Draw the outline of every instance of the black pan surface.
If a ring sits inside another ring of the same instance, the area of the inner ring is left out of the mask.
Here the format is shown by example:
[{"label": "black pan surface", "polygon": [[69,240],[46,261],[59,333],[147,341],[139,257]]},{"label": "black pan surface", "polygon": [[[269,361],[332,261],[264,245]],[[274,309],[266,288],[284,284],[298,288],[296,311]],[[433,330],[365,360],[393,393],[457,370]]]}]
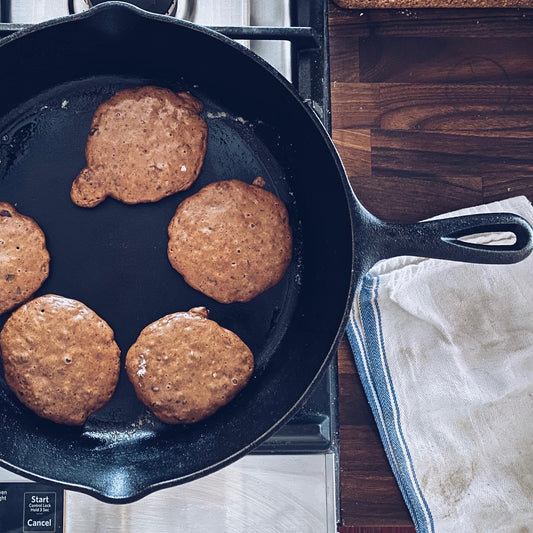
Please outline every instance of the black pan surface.
[{"label": "black pan surface", "polygon": [[[78,487],[110,501],[129,501],[161,485],[190,480],[240,456],[271,433],[292,412],[327,362],[351,293],[351,224],[344,183],[339,178],[339,163],[332,155],[314,118],[273,75],[238,47],[185,23],[170,23],[123,5],[92,9],[90,14],[43,27],[0,46],[0,62],[13,74],[0,91],[4,115],[0,122],[0,197],[41,224],[51,256],[51,275],[36,295],[54,293],[82,301],[112,325],[123,356],[145,326],[164,315],[198,306],[208,307],[211,318],[238,334],[252,349],[257,364],[251,382],[232,403],[207,420],[189,426],[169,426],[158,421],[139,403],[123,370],[114,398],[81,428],[66,427],[41,419],[20,404],[2,379],[0,383],[0,457],[5,465],[26,474]],[[203,116],[209,127],[207,155],[200,175],[192,188],[153,204],[127,206],[111,199],[92,209],[79,208],[69,198],[71,182],[85,165],[85,144],[95,108],[119,89],[144,85],[156,85],[190,92],[204,103]],[[286,202],[294,235],[294,257],[286,276],[278,285],[246,304],[220,304],[189,287],[171,267],[166,256],[168,224],[179,202],[212,181],[237,178],[250,183],[257,175],[265,178],[268,188]],[[137,35],[150,36],[150,42],[138,40]],[[0,316],[0,327],[10,315]]]}]

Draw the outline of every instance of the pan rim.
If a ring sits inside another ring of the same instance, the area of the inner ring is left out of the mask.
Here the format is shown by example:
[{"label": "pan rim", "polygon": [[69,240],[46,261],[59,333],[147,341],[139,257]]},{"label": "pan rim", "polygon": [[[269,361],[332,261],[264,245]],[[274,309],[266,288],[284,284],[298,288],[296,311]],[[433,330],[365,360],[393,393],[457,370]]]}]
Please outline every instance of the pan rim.
[{"label": "pan rim", "polygon": [[140,490],[136,489],[134,494],[117,497],[108,495],[98,489],[74,483],[68,483],[33,474],[0,458],[0,464],[15,472],[32,479],[52,482],[64,487],[87,493],[103,501],[114,503],[129,503],[137,500],[156,490],[188,482],[220,469],[247,454],[265,440],[288,421],[302,404],[321,377],[333,358],[335,350],[343,336],[356,288],[356,281],[360,275],[354,267],[355,248],[354,233],[356,219],[352,201],[358,203],[351,189],[343,164],[330,136],[313,110],[303,102],[293,86],[287,80],[265,61],[247,48],[214,30],[189,22],[149,13],[124,2],[111,2],[96,6],[82,13],[59,18],[19,30],[14,34],[3,39],[0,43],[0,49],[29,34],[62,24],[91,17],[101,12],[119,9],[128,10],[142,17],[188,28],[204,34],[236,49],[257,63],[281,84],[285,92],[291,96],[295,104],[302,110],[312,122],[331,155],[344,189],[346,204],[350,219],[352,239],[350,284],[343,313],[343,318],[331,343],[328,353],[324,355],[322,363],[315,374],[313,379],[290,409],[261,435],[235,453],[205,468],[184,476],[152,483]]}]

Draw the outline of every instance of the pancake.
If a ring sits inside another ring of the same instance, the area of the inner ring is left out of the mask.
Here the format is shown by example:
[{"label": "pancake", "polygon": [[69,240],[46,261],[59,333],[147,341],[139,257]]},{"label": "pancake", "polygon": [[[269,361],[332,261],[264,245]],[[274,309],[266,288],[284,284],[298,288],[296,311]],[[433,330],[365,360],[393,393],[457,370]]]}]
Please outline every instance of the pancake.
[{"label": "pancake", "polygon": [[30,301],[15,311],[7,321],[0,334],[0,346],[6,382],[21,402],[41,417],[63,424],[82,425],[88,417],[109,401],[117,385],[120,369],[120,351],[114,340],[114,333],[107,323],[81,302],[55,295],[45,295]]},{"label": "pancake", "polygon": [[139,399],[163,422],[171,424],[182,424],[193,423],[210,416],[233,399],[247,384],[253,372],[254,360],[251,351],[237,335],[207,318],[207,310],[203,308],[194,308],[189,311],[170,314],[152,323],[143,330],[128,352],[126,358],[126,371]]},{"label": "pancake", "polygon": [[0,202],[0,314],[7,312],[28,299],[38,290],[49,275],[49,264],[50,258],[46,247],[45,236],[42,230],[34,220],[17,212],[15,208],[8,203]]},{"label": "pancake", "polygon": [[251,185],[239,180],[219,181],[208,185],[195,194],[181,202],[168,227],[168,257],[171,264],[184,278],[189,285],[221,303],[247,302],[279,282],[285,274],[292,256],[292,236],[286,208],[282,201],[273,194],[263,189],[265,181],[258,177]]},{"label": "pancake", "polygon": [[203,107],[201,102],[187,93],[176,93],[164,88],[147,86],[117,92],[114,96],[99,106],[94,115],[86,147],[87,165],[76,178],[71,189],[71,197],[74,203],[83,207],[95,207],[108,196],[128,204],[155,202],[175,193],[189,188],[198,176],[205,156],[207,139],[207,125],[199,114]]}]

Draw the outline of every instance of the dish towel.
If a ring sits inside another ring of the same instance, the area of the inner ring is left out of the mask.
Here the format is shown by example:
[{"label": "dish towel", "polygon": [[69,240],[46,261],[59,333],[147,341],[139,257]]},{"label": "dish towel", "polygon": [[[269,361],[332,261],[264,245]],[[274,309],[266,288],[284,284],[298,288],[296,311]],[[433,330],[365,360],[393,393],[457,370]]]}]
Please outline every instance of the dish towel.
[{"label": "dish towel", "polygon": [[[481,265],[423,258],[402,257],[381,261],[371,269],[353,306],[347,330],[358,370],[390,463],[418,532],[489,533],[533,533],[533,255],[513,265]],[[533,208],[525,196],[449,213],[445,216],[501,211],[518,213],[533,224]],[[509,234],[497,233],[473,237],[472,243],[509,243]]]}]

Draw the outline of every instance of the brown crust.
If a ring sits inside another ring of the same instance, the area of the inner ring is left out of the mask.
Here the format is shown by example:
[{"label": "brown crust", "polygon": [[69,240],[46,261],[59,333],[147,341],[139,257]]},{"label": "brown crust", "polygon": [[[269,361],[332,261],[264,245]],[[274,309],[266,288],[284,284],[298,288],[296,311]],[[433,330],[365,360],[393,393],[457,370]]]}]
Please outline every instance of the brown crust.
[{"label": "brown crust", "polygon": [[73,183],[71,190],[71,198],[78,206],[93,208],[109,196],[128,204],[154,202],[191,186],[198,176],[205,156],[207,141],[207,124],[199,115],[203,104],[188,93],[175,93],[167,89],[151,86],[122,90],[99,106],[94,115],[86,147],[87,167],[83,169]]},{"label": "brown crust", "polygon": [[252,185],[236,180],[221,181],[210,184],[183,201],[179,206],[169,225],[168,257],[171,264],[191,286],[221,303],[246,302],[278,283],[284,275],[292,257],[292,237],[287,211],[282,201],[273,194],[263,189],[264,180],[257,178]]},{"label": "brown crust", "polygon": [[55,295],[45,295],[30,301],[15,311],[7,321],[0,334],[0,346],[6,382],[22,403],[39,415],[58,423],[73,425],[82,425],[88,416],[96,411],[109,401],[117,385],[120,369],[120,351],[114,340],[113,331],[106,322],[81,302]]},{"label": "brown crust", "polygon": [[237,335],[208,319],[206,308],[196,308],[189,311],[170,314],[152,323],[143,330],[128,352],[126,358],[126,371],[139,399],[163,422],[171,424],[193,423],[210,416],[233,399],[249,380],[253,372],[254,362],[252,352]]},{"label": "brown crust", "polygon": [[30,298],[41,286],[48,277],[50,257],[46,247],[45,235],[36,222],[32,219],[17,212],[13,205],[0,201],[0,314],[10,310]]}]

